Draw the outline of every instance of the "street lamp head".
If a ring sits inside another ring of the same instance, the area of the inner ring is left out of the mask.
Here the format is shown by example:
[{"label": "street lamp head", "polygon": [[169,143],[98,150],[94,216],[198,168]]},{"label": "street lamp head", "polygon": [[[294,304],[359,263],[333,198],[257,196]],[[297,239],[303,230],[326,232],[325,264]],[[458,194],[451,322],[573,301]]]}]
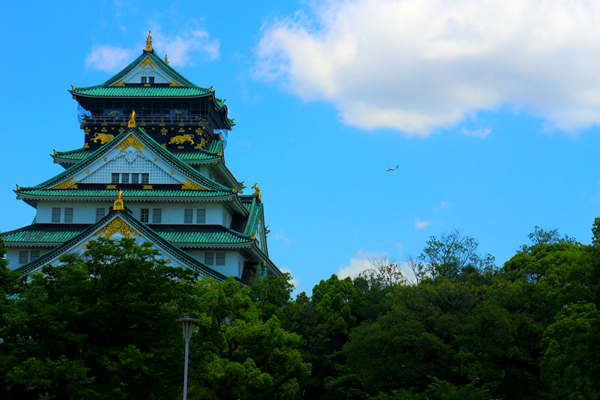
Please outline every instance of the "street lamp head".
[{"label": "street lamp head", "polygon": [[192,335],[194,324],[198,322],[198,319],[193,318],[189,317],[184,317],[177,320],[182,323],[184,340],[189,341]]}]

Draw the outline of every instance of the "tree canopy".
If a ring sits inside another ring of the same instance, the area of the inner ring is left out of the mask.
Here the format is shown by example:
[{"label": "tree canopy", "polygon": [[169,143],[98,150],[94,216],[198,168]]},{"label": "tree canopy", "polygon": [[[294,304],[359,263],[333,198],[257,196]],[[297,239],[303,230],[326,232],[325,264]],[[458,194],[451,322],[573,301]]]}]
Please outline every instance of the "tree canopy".
[{"label": "tree canopy", "polygon": [[585,245],[555,231],[536,227],[520,250],[502,266],[496,267],[492,256],[479,254],[477,240],[456,232],[429,238],[420,257],[413,263],[419,279],[406,279],[401,264],[381,261],[355,279],[332,276],[316,284],[311,295],[302,292],[292,300],[289,279],[269,276],[246,286],[232,279],[221,282],[198,278],[193,272],[168,266],[149,246],[136,246],[129,240],[92,242],[83,257],[64,256],[62,266],[45,266],[41,272],[24,279],[0,264],[0,389],[4,399],[114,398],[149,399],[177,398],[181,394],[183,339],[177,319],[185,314],[199,319],[190,346],[190,399],[444,400],[525,399],[600,399],[600,219],[595,220],[591,245]]}]

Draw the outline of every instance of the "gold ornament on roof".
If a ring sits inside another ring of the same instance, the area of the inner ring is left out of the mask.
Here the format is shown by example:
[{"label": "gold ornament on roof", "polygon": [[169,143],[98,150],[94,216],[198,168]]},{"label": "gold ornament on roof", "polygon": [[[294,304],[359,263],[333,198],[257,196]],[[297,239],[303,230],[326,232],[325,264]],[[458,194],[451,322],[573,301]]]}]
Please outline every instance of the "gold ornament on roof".
[{"label": "gold ornament on roof", "polygon": [[77,181],[74,181],[73,178],[69,178],[69,179],[65,181],[60,183],[50,189],[76,189],[78,188],[77,183]]},{"label": "gold ornament on roof", "polygon": [[132,110],[132,112],[130,118],[128,122],[128,128],[134,128],[136,127],[135,114],[135,110]]},{"label": "gold ornament on roof", "polygon": [[118,233],[122,234],[126,238],[132,239],[132,234],[138,236],[142,235],[134,229],[126,222],[121,218],[117,217],[104,227],[97,231],[94,236],[98,235],[103,234],[102,238],[109,239],[113,234]]},{"label": "gold ornament on roof", "polygon": [[188,142],[192,145],[194,145],[193,135],[189,134],[185,134],[187,135],[181,135],[175,136],[170,139],[169,144],[183,145],[184,143]]},{"label": "gold ornament on roof", "polygon": [[108,142],[114,138],[114,135],[110,134],[101,133],[97,133],[93,139],[91,140],[95,143],[97,143],[99,141],[101,145],[103,145]]},{"label": "gold ornament on roof", "polygon": [[256,182],[252,187],[256,191],[252,195],[258,197],[258,200],[261,201],[261,195],[260,190],[257,184]]},{"label": "gold ornament on roof", "polygon": [[151,52],[152,50],[152,39],[151,32],[150,29],[147,37],[146,40],[146,45],[144,51]]},{"label": "gold ornament on roof", "polygon": [[146,148],[146,146],[142,143],[132,134],[131,134],[126,138],[117,146],[120,150],[121,153],[131,146],[138,150],[141,154],[143,151],[141,150]]},{"label": "gold ornament on roof", "polygon": [[202,138],[199,144],[198,144],[193,148],[197,149],[201,149],[205,147],[207,142],[205,138]]},{"label": "gold ornament on roof", "polygon": [[168,66],[169,63],[167,54],[165,54],[165,62]]},{"label": "gold ornament on roof", "polygon": [[120,189],[116,199],[113,204],[113,210],[117,211],[124,210],[124,205],[122,191]]},{"label": "gold ornament on roof", "polygon": [[188,178],[187,177],[185,182],[182,182],[182,190],[207,190],[205,187],[197,183],[192,181]]}]

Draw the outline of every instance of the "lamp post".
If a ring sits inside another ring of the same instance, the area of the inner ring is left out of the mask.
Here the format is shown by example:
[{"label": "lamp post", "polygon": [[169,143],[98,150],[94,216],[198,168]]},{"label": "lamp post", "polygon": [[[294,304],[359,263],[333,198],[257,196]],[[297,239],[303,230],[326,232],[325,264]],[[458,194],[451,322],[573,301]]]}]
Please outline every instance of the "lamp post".
[{"label": "lamp post", "polygon": [[199,320],[189,317],[185,317],[177,320],[182,323],[184,340],[185,340],[185,351],[184,374],[183,400],[187,400],[187,393],[188,371],[189,347],[189,342],[193,332],[194,324]]}]

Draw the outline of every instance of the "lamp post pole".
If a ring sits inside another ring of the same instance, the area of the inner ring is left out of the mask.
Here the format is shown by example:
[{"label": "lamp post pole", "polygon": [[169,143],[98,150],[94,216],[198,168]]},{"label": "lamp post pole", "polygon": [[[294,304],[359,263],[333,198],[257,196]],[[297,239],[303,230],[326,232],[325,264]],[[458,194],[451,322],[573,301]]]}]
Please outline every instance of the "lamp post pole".
[{"label": "lamp post pole", "polygon": [[187,400],[188,374],[189,347],[189,342],[193,332],[194,324],[199,320],[192,318],[188,317],[177,319],[182,323],[184,340],[185,342],[185,351],[184,374],[183,400]]}]

